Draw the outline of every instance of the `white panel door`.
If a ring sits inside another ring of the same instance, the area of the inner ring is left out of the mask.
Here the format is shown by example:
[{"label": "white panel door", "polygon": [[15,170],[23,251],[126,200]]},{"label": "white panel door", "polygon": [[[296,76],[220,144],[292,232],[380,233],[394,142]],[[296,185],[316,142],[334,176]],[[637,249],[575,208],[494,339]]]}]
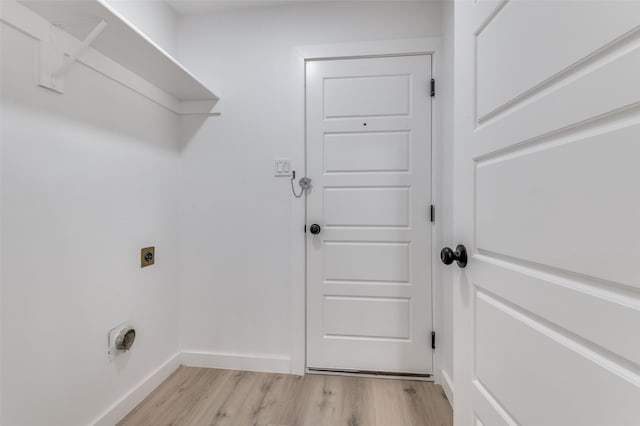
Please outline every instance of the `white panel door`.
[{"label": "white panel door", "polygon": [[[429,89],[431,76],[431,56],[411,56],[313,61],[307,62],[307,167],[314,184],[307,195],[307,317],[307,367],[317,369],[427,374],[432,372],[431,325],[431,273],[429,208],[431,196],[431,101]],[[311,224],[320,224],[321,232],[315,235],[309,232]]]},{"label": "white panel door", "polygon": [[465,243],[471,258],[466,268],[457,270],[454,285],[454,409],[456,425],[632,426],[640,423],[640,166],[640,2],[595,1],[581,2],[506,1],[457,2],[455,6],[455,105],[455,243]]}]

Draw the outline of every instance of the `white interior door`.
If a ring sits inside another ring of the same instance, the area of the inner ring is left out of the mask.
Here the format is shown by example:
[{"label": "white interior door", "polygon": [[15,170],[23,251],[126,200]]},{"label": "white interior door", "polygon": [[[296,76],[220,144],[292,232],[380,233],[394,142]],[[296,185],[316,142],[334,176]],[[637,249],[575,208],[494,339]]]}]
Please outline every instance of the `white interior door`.
[{"label": "white interior door", "polygon": [[[307,168],[314,185],[307,195],[308,324],[307,331],[307,367],[317,369],[348,370],[427,374],[432,372],[431,326],[432,322],[431,303],[430,209],[431,191],[431,101],[429,89],[431,76],[431,56],[423,55],[395,57],[312,61],[307,64]],[[312,224],[320,225],[322,231],[316,235],[309,232]]]},{"label": "white interior door", "polygon": [[456,112],[455,119],[455,242],[464,243],[472,256],[466,269],[457,269],[454,291],[454,411],[457,425],[640,425],[640,167],[640,2],[465,1],[455,3]]}]

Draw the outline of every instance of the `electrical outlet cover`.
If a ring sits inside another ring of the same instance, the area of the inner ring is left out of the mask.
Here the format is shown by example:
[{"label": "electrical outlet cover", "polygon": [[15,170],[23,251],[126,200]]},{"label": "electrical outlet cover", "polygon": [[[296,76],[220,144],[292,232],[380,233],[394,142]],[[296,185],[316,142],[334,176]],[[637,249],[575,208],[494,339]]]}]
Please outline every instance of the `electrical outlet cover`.
[{"label": "electrical outlet cover", "polygon": [[291,159],[275,159],[274,164],[274,176],[279,177],[287,177],[291,176]]},{"label": "electrical outlet cover", "polygon": [[155,247],[147,247],[141,249],[141,267],[143,268],[147,266],[153,265],[155,262]]}]

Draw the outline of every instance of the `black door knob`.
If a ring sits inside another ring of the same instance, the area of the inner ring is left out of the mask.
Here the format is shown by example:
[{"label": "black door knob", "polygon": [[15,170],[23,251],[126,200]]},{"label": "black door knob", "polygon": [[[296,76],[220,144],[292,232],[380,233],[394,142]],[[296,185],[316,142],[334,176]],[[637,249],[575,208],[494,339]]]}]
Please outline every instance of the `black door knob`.
[{"label": "black door knob", "polygon": [[316,224],[312,224],[310,227],[310,230],[311,234],[317,235],[318,234],[321,232],[321,228],[320,225]]},{"label": "black door knob", "polygon": [[455,251],[448,247],[443,248],[440,254],[442,262],[446,265],[450,265],[455,260],[460,268],[464,268],[467,264],[467,253],[466,248],[462,245],[458,245]]}]

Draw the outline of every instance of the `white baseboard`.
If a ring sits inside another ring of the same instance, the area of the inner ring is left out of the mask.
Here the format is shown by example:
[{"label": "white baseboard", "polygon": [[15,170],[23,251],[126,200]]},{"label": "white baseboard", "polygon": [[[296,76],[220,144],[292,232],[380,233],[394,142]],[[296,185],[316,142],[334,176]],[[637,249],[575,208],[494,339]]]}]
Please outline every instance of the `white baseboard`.
[{"label": "white baseboard", "polygon": [[172,373],[180,366],[180,353],[176,353],[162,365],[115,403],[104,413],[93,422],[94,426],[112,426],[122,419],[167,378]]},{"label": "white baseboard", "polygon": [[238,354],[182,351],[180,363],[185,366],[195,367],[228,369],[265,372],[284,373],[290,373],[291,369],[291,361],[289,357],[266,356],[260,355]]},{"label": "white baseboard", "polygon": [[441,384],[449,402],[452,407],[454,403],[454,399],[453,383],[451,378],[448,373],[444,370],[440,370],[442,380]]},{"label": "white baseboard", "polygon": [[195,367],[229,369],[266,372],[289,373],[291,363],[289,357],[264,356],[217,353],[189,352],[181,352],[173,356],[109,408],[93,422],[93,426],[113,426],[130,412],[181,365]]}]

